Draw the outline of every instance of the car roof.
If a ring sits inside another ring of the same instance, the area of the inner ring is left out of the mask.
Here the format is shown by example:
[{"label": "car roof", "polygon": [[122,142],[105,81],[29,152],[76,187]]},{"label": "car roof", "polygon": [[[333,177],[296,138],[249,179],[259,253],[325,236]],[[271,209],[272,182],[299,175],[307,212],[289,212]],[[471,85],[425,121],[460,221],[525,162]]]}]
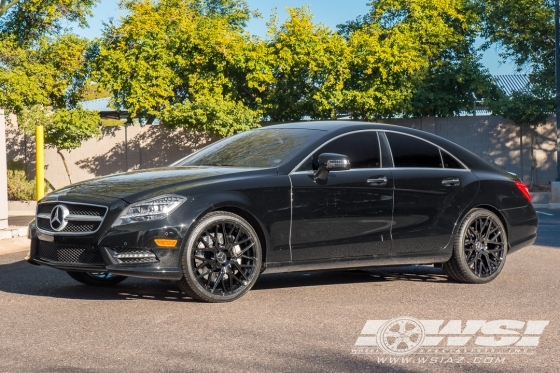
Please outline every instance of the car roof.
[{"label": "car roof", "polygon": [[378,123],[343,120],[332,120],[330,121],[310,121],[276,124],[263,126],[263,128],[295,129],[308,129],[317,130],[332,131],[344,128],[350,130],[366,128],[369,129],[378,129],[382,130],[384,129],[395,128],[395,125],[382,124]]},{"label": "car roof", "polygon": [[[282,129],[301,129],[320,130],[332,134],[329,136],[335,136],[343,133],[362,130],[370,130],[393,131],[416,136],[433,143],[441,147],[460,159],[468,168],[482,169],[503,172],[503,171],[485,161],[478,156],[466,149],[444,138],[431,133],[416,129],[397,125],[368,122],[344,120],[330,121],[312,121],[300,122],[277,124],[265,126],[261,129],[273,128]],[[289,161],[287,167],[293,167]],[[318,144],[314,144],[313,146],[318,146]]]}]

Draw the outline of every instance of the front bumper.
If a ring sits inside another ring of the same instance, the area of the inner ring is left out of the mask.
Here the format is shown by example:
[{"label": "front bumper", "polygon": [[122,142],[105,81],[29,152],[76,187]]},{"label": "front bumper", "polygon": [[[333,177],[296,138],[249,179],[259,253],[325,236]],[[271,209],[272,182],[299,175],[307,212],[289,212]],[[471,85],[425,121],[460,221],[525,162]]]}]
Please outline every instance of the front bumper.
[{"label": "front bumper", "polygon": [[[166,219],[154,222],[139,223],[121,227],[112,228],[105,232],[96,236],[86,237],[48,235],[37,230],[33,221],[30,225],[29,230],[31,241],[30,251],[26,258],[28,262],[34,264],[45,265],[66,271],[101,272],[107,272],[117,275],[144,278],[172,280],[179,280],[183,274],[181,268],[181,259],[183,243],[188,231],[188,227],[182,224],[174,225]],[[156,238],[174,239],[178,241],[175,247],[158,247],[155,242]]]}]

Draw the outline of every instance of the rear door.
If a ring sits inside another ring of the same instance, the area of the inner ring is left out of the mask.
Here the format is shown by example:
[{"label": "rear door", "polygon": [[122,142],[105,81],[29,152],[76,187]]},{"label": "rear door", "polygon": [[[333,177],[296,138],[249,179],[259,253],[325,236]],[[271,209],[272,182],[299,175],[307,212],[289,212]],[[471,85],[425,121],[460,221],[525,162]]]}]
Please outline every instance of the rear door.
[{"label": "rear door", "polygon": [[450,240],[454,225],[462,211],[478,192],[478,179],[458,160],[449,153],[433,144],[414,136],[388,131],[385,134],[390,145],[394,163],[393,175],[395,191],[395,202],[393,215],[394,223],[392,233],[394,255],[423,252],[431,252],[443,249]]}]

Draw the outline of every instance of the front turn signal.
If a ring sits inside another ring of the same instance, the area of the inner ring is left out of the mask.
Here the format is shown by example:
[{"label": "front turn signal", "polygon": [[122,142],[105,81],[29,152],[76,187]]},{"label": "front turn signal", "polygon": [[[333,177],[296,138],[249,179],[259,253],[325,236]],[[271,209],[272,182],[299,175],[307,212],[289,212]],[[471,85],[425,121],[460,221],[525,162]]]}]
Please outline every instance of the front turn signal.
[{"label": "front turn signal", "polygon": [[177,244],[178,240],[168,239],[155,239],[154,241],[157,246],[162,247],[175,247]]}]

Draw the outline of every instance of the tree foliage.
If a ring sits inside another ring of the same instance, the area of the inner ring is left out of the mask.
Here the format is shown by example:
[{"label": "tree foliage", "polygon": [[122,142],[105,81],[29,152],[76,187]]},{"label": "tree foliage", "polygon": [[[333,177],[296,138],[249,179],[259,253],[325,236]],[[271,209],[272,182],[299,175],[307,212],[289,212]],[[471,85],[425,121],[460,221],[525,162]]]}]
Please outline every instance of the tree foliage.
[{"label": "tree foliage", "polygon": [[489,79],[471,48],[477,19],[467,0],[371,0],[371,10],[367,15],[341,26],[338,33],[323,25],[313,23],[309,8],[287,8],[288,19],[280,25],[275,15],[269,23],[268,38],[249,37],[242,27],[252,14],[242,0],[197,1],[193,0],[145,0],[124,2],[127,16],[106,28],[103,39],[94,54],[95,79],[111,92],[114,106],[128,110],[131,117],[158,118],[169,128],[179,127],[223,136],[251,128],[261,119],[277,121],[336,118],[338,114],[349,113],[355,118],[370,120],[397,114],[412,115],[420,114],[439,115],[454,114],[466,107],[472,108],[473,94],[484,95],[489,91]]},{"label": "tree foliage", "polygon": [[527,128],[531,137],[531,154],[533,161],[531,169],[531,185],[533,181],[533,172],[536,167],[536,159],[534,153],[535,130],[537,126],[546,123],[549,116],[555,109],[555,43],[554,16],[554,0],[492,0],[488,1],[476,0],[483,22],[483,34],[487,39],[487,48],[492,43],[497,44],[501,49],[500,55],[505,59],[511,59],[520,67],[529,71],[530,87],[523,91],[515,92],[509,96],[503,95],[490,105],[495,113],[513,121],[522,128]]},{"label": "tree foliage", "polygon": [[405,113],[410,109],[415,90],[422,77],[430,76],[430,68],[442,53],[451,47],[465,40],[465,31],[471,27],[471,18],[466,10],[464,1],[426,0],[375,0],[370,2],[371,6],[370,13],[339,27],[340,31],[347,37],[351,53],[350,67],[351,75],[345,86],[346,108],[355,118],[368,119],[391,116],[397,113]]},{"label": "tree foliage", "polygon": [[82,98],[88,81],[89,73],[85,57],[91,42],[64,31],[63,24],[68,21],[75,21],[84,26],[95,0],[21,0],[9,3],[2,0],[0,4],[0,106],[9,113],[17,114],[20,128],[33,135],[35,126],[45,125],[45,145],[56,148],[64,163],[71,183],[70,171],[61,150],[71,150],[80,146],[82,141],[100,134],[99,125],[99,113],[75,107]]},{"label": "tree foliage", "polygon": [[[220,1],[222,8],[205,6],[212,12],[201,12],[198,8],[199,2],[194,0],[162,0],[156,1],[134,1],[123,3],[128,15],[121,19],[118,25],[111,24],[107,28],[95,59],[95,78],[112,93],[114,107],[127,108],[130,117],[151,118],[157,117],[169,128],[186,128],[197,131],[205,131],[222,136],[256,127],[261,112],[250,102],[254,100],[251,90],[262,90],[258,82],[259,49],[249,45],[250,38],[241,32],[238,21],[244,19],[240,14],[244,9],[239,1],[232,2]],[[234,9],[233,16],[228,12]]]},{"label": "tree foliage", "polygon": [[75,106],[82,98],[88,77],[85,67],[85,55],[88,45],[88,41],[71,34],[65,34],[49,38],[44,37],[37,41],[34,47],[23,48],[12,37],[0,40],[0,70],[0,106],[11,112],[18,113],[25,108],[29,108],[35,105],[49,106],[53,108],[65,108]]},{"label": "tree foliage", "polygon": [[343,106],[343,92],[344,84],[350,74],[348,63],[350,56],[350,50],[343,37],[326,26],[312,23],[312,15],[307,7],[301,8],[287,8],[289,17],[282,25],[278,24],[275,16],[269,24],[269,40],[263,41],[267,44],[270,64],[269,69],[272,73],[273,79],[266,92],[264,102],[267,117],[274,121],[282,121],[299,120],[305,116],[315,119],[323,119],[336,118],[337,113]]},{"label": "tree foliage", "polygon": [[494,43],[501,47],[500,55],[505,59],[512,59],[518,66],[528,68],[531,74],[532,84],[551,90],[554,88],[555,61],[554,0],[476,0],[483,23],[483,36],[488,40],[487,47]]},{"label": "tree foliage", "polygon": [[87,26],[86,18],[92,15],[91,10],[99,0],[0,0],[0,35],[2,39],[8,35],[15,39],[19,44],[28,45],[46,35],[59,35],[64,29],[65,22],[77,22],[81,26]]},{"label": "tree foliage", "polygon": [[546,123],[551,112],[553,112],[555,102],[549,97],[547,92],[537,87],[533,89],[525,91],[515,91],[509,97],[504,94],[497,100],[490,105],[494,113],[502,116],[507,119],[511,120],[518,125],[530,126],[535,127]]},{"label": "tree foliage", "polygon": [[478,56],[470,54],[461,58],[441,59],[421,70],[413,79],[413,94],[409,109],[405,110],[406,114],[413,116],[457,116],[461,111],[473,112],[477,102],[482,102],[486,105],[500,97],[499,90],[488,70],[482,66]]}]

